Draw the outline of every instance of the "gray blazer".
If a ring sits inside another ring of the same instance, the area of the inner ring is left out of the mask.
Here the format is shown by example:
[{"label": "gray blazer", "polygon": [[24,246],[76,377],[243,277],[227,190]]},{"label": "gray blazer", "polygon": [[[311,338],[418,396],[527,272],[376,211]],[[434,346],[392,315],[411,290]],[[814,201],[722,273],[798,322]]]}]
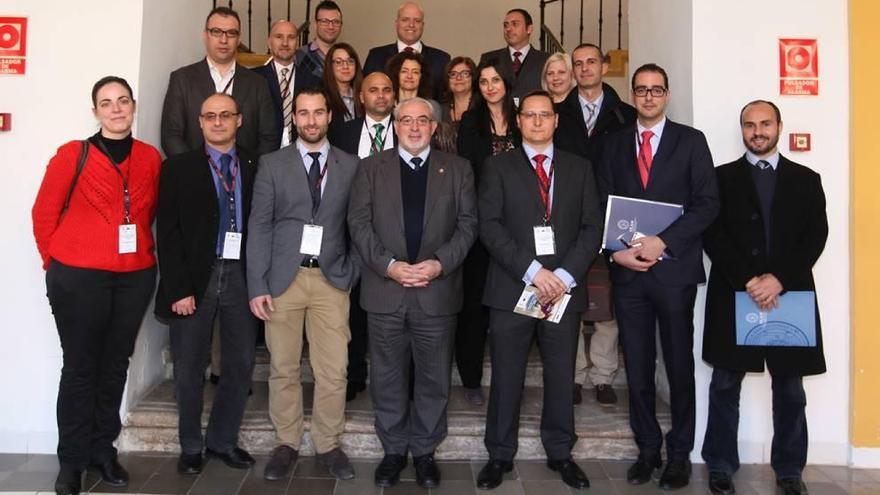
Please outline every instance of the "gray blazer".
[{"label": "gray blazer", "polygon": [[513,83],[512,97],[520,98],[531,91],[541,89],[541,82],[543,67],[549,55],[533,46],[531,46],[525,59],[523,59],[521,68],[518,76],[513,73],[512,60],[507,45],[504,48],[484,53],[480,56],[480,64],[489,60],[496,60],[503,74],[507,75]]},{"label": "gray blazer", "polygon": [[[254,187],[247,244],[247,283],[250,298],[267,294],[276,297],[285,292],[295,278],[306,255],[300,253],[303,225],[312,222],[312,206],[306,169],[296,147],[291,145],[261,157]],[[358,265],[349,248],[345,226],[350,189],[358,164],[358,158],[331,146],[327,164],[323,194],[314,220],[316,225],[323,226],[321,253],[318,258],[321,271],[330,284],[341,290],[349,290],[358,278]]]},{"label": "gray blazer", "polygon": [[[204,141],[198,118],[203,101],[216,92],[206,59],[183,67],[172,72],[164,102],[161,120],[161,144],[165,155],[169,157],[190,150],[201,147]],[[280,143],[280,132],[277,128],[276,116],[268,84],[264,77],[237,63],[232,90],[232,97],[237,101],[243,122],[237,133],[236,141],[239,145],[255,152],[259,155],[279,149]]]},{"label": "gray blazer", "polygon": [[442,264],[442,274],[425,288],[406,289],[385,274],[392,259],[407,260],[407,251],[405,238],[399,154],[395,148],[361,160],[358,172],[352,187],[348,216],[350,234],[362,261],[361,306],[368,312],[386,314],[398,311],[407,290],[415,290],[422,310],[430,316],[451,315],[459,312],[462,305],[462,264],[477,235],[477,210],[473,174],[469,162],[459,157],[435,149],[430,152],[423,235],[418,260],[408,260],[415,263],[434,258]]}]

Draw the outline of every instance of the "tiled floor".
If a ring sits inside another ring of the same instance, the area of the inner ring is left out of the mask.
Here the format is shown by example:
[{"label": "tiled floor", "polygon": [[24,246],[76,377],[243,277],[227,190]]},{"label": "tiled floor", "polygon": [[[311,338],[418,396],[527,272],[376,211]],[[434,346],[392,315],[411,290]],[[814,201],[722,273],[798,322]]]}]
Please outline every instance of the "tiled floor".
[{"label": "tiled floor", "polygon": [[[413,467],[406,468],[398,485],[384,491],[374,485],[372,479],[376,461],[354,460],[357,476],[355,480],[337,482],[316,466],[312,458],[301,458],[290,479],[270,483],[261,478],[267,458],[261,456],[253,470],[243,471],[231,469],[216,461],[209,461],[200,476],[186,477],[176,474],[176,455],[124,454],[119,459],[132,475],[129,486],[121,489],[104,485],[91,471],[86,478],[86,486],[91,493],[117,493],[219,495],[249,494],[268,495],[363,495],[422,494],[428,492],[415,485]],[[485,493],[508,495],[568,495],[575,493],[598,495],[631,495],[663,493],[653,483],[634,487],[625,482],[626,461],[578,461],[591,480],[590,490],[582,492],[571,490],[540,462],[517,462],[516,467],[499,488],[491,492],[475,490],[474,480],[483,462],[441,462],[442,484],[431,494],[470,495]],[[51,493],[57,470],[57,459],[50,455],[0,454],[0,492],[26,494]],[[880,494],[880,470],[851,469],[837,466],[808,466],[803,476],[812,495]],[[766,465],[744,465],[734,479],[738,495],[773,495],[777,493],[772,470]],[[709,494],[706,482],[707,474],[703,465],[695,465],[691,486],[673,493],[677,495]]]}]

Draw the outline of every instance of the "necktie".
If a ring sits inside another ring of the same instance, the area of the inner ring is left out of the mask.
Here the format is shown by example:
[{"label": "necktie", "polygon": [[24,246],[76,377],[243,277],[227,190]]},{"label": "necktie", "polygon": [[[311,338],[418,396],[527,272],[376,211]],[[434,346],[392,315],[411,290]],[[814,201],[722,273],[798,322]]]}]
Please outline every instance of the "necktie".
[{"label": "necktie", "polygon": [[385,135],[383,134],[384,130],[384,124],[378,123],[373,125],[374,131],[375,133],[372,139],[371,147],[370,152],[370,156],[371,156],[382,151],[384,148]]},{"label": "necktie", "polygon": [[640,176],[643,188],[647,187],[648,180],[653,158],[653,153],[650,140],[654,135],[653,131],[647,130],[641,133],[642,139],[640,145],[637,159]]},{"label": "necktie", "polygon": [[546,210],[546,216],[548,219],[551,208],[550,201],[550,190],[551,180],[543,166],[547,156],[543,154],[538,154],[533,157],[537,167],[535,168],[539,182],[539,191],[541,198]]},{"label": "necktie", "polygon": [[522,66],[522,60],[521,62],[522,53],[519,51],[515,51],[513,54],[514,60],[513,58],[512,66],[514,74],[518,76],[519,73]]},{"label": "necktie", "polygon": [[321,153],[319,152],[309,152],[308,156],[312,158],[312,162],[309,169],[308,176],[309,186],[312,198],[312,204],[313,214],[316,212],[319,206],[321,198],[321,193],[319,180],[320,178],[320,164],[319,160]]},{"label": "necktie", "polygon": [[[234,191],[227,192],[225,187],[221,186],[218,193],[220,222],[219,225],[219,245],[218,254],[222,252],[225,237],[224,232],[235,231],[232,203],[230,201],[230,195],[234,195]],[[221,173],[226,184],[231,185],[232,181],[231,167],[232,157],[228,154],[222,154],[220,157],[221,169]]]},{"label": "necktie", "polygon": [[415,53],[415,49],[413,47],[409,46],[408,46],[404,48],[404,52],[411,53]]},{"label": "necktie", "polygon": [[588,113],[586,125],[587,129],[587,136],[591,135],[593,130],[595,126],[596,118],[596,105],[590,102],[586,102],[586,108]]},{"label": "necktie", "polygon": [[416,171],[420,170],[423,160],[423,159],[417,156],[413,157],[410,161],[415,167]]},{"label": "necktie", "polygon": [[281,77],[280,88],[282,100],[283,126],[284,129],[288,129],[290,140],[293,141],[292,108],[293,99],[290,89],[290,79],[287,77],[290,70],[289,68],[281,68]]},{"label": "necktie", "polygon": [[770,166],[769,162],[768,162],[764,160],[759,160],[756,164],[759,169],[763,171],[768,169]]}]

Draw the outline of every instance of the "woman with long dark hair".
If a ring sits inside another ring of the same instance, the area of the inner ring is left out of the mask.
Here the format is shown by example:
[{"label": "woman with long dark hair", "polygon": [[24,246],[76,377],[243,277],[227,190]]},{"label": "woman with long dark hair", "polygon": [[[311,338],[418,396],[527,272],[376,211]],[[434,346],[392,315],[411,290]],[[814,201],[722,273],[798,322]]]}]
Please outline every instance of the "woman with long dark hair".
[{"label": "woman with long dark hair", "polygon": [[417,96],[427,100],[432,106],[435,121],[441,121],[441,111],[439,103],[432,98],[433,90],[431,83],[432,75],[428,66],[421,55],[417,53],[404,51],[397,54],[389,59],[386,65],[386,72],[391,80],[398,104],[402,102]]},{"label": "woman with long dark hair", "polygon": [[49,163],[32,210],[34,236],[46,273],[47,292],[63,351],[63,363],[57,405],[59,474],[55,486],[57,494],[79,494],[83,470],[90,466],[97,468],[106,484],[124,487],[128,482],[128,472],[119,464],[113,443],[121,431],[119,409],[135,341],[154,288],[156,272],[153,239],[151,227],[155,215],[161,157],[154,147],[132,138],[131,131],[135,110],[135,102],[130,85],[123,78],[108,76],[95,83],[92,92],[93,113],[101,129],[85,141],[71,141],[60,147]]},{"label": "woman with long dark hair", "polygon": [[359,95],[362,78],[362,67],[357,53],[353,47],[347,43],[335,43],[329,50],[325,59],[325,69],[323,73],[322,84],[326,94],[332,115],[330,125],[331,129],[336,129],[344,123],[364,115],[363,105],[360,101]]}]

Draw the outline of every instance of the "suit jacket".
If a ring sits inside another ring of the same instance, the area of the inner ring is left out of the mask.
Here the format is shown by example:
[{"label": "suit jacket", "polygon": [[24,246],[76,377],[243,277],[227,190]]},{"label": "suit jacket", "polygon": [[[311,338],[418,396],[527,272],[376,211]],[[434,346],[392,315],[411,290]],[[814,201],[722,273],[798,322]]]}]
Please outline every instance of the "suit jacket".
[{"label": "suit jacket", "polygon": [[777,178],[771,211],[771,234],[769,254],[766,248],[765,222],[751,172],[753,166],[744,157],[716,168],[721,202],[720,214],[704,236],[706,250],[712,261],[707,294],[703,346],[703,359],[716,367],[742,371],[763,371],[765,360],[772,375],[808,375],[824,373],[826,369],[824,360],[818,306],[816,312],[817,348],[771,347],[739,347],[736,343],[734,291],[745,291],[745,284],[754,276],[772,272],[786,291],[815,291],[812,269],[824,248],[828,233],[824,194],[819,174],[780,156],[776,173]]},{"label": "suit jacket", "polygon": [[[203,143],[203,135],[199,123],[199,117],[201,106],[205,99],[216,92],[206,59],[178,69],[172,72],[164,102],[161,123],[161,143],[164,152],[168,157],[200,147]],[[263,78],[237,63],[232,90],[232,95],[238,104],[243,121],[237,133],[236,142],[242,147],[255,151],[258,155],[279,149],[280,143],[280,132],[277,128],[276,116],[268,86]]]},{"label": "suit jacket", "polygon": [[[346,122],[334,129],[331,128],[328,137],[331,144],[352,155],[358,156],[358,151],[365,118],[361,116]],[[385,139],[392,138],[395,146],[397,145],[397,136],[393,129],[388,131],[388,135]]]},{"label": "suit jacket", "polygon": [[[652,162],[647,188],[643,188],[637,166],[636,149],[636,124],[605,137],[600,168],[599,185],[604,207],[609,194],[684,205],[684,214],[658,236],[666,243],[668,253],[672,256],[657,263],[649,271],[661,283],[671,285],[687,285],[705,282],[705,273],[703,268],[701,235],[716,217],[720,207],[712,157],[704,135],[694,128],[673,122],[667,118],[657,151]],[[612,263],[610,267],[612,281],[616,284],[630,282],[637,273]]]},{"label": "suit jacket", "polygon": [[[461,266],[477,235],[477,209],[473,178],[469,163],[459,157],[435,150],[431,150],[428,161],[428,175],[422,238],[417,260],[407,260],[407,248],[405,236],[399,153],[395,148],[361,160],[351,193],[348,218],[350,233],[362,261],[361,288],[361,307],[368,312],[387,314],[398,310],[407,291],[415,291],[422,310],[432,316],[456,314],[460,311],[463,299]],[[407,289],[385,275],[392,259],[416,263],[429,259],[436,259],[442,264],[442,273],[425,288]]]},{"label": "suit jacket", "polygon": [[584,277],[598,252],[601,241],[602,216],[599,209],[599,198],[591,165],[586,160],[562,150],[554,149],[553,201],[550,222],[553,228],[556,246],[555,255],[536,256],[533,227],[542,224],[545,208],[540,198],[538,176],[521,147],[489,158],[485,161],[479,194],[480,239],[491,257],[482,303],[496,309],[512,311],[524,288],[523,277],[532,261],[536,260],[549,270],[564,268],[576,281],[567,311],[583,312],[588,306]]},{"label": "suit jacket", "polygon": [[[166,160],[161,170],[156,220],[157,244],[160,279],[156,297],[155,312],[160,317],[178,317],[171,310],[171,304],[188,296],[194,296],[197,307],[207,287],[213,265],[217,258],[216,249],[219,224],[219,206],[213,175],[204,150],[200,147],[185,153],[174,155]],[[239,178],[242,189],[242,261],[246,258],[245,244],[248,234],[248,223],[254,180],[257,169],[257,158],[252,152],[237,146],[236,152],[239,159]]]},{"label": "suit jacket", "polygon": [[[435,99],[439,101],[441,99],[446,88],[446,67],[450,60],[450,55],[446,52],[442,50],[428,46],[423,43],[421,54],[428,66],[431,72],[432,82],[432,89]],[[398,53],[397,41],[393,43],[377,47],[370,49],[364,64],[363,70],[364,76],[377,71],[385,73],[385,67],[388,60]]]},{"label": "suit jacket", "polygon": [[596,173],[601,159],[602,144],[603,138],[609,134],[634,124],[637,116],[635,109],[630,105],[621,101],[616,91],[610,86],[603,82],[603,98],[592,134],[588,136],[577,88],[571,91],[565,100],[555,105],[559,118],[559,123],[554,135],[554,143],[559,148],[579,155],[589,160],[593,165]]},{"label": "suit jacket", "polygon": [[513,97],[520,98],[531,91],[541,89],[541,83],[543,67],[549,55],[533,46],[531,46],[522,64],[519,74],[515,75],[513,71],[512,60],[510,54],[509,49],[506,45],[504,48],[484,53],[480,57],[480,64],[490,60],[496,60],[502,72],[513,81]]},{"label": "suit jacket", "polygon": [[[251,69],[257,73],[264,77],[268,83],[268,87],[273,103],[273,107],[275,111],[275,127],[277,130],[279,146],[281,142],[284,128],[283,119],[283,103],[279,80],[279,76],[276,70],[274,62],[270,59],[267,64]],[[309,75],[303,71],[297,69],[292,80],[293,86],[291,93],[295,95],[299,90],[307,86],[309,78]]]},{"label": "suit jacket", "polygon": [[357,278],[358,269],[351,255],[346,230],[346,219],[350,187],[357,168],[358,158],[331,146],[327,161],[322,198],[316,214],[312,219],[312,201],[308,183],[308,175],[297,147],[292,145],[261,157],[259,169],[254,187],[254,195],[249,222],[247,279],[249,298],[269,294],[275,298],[288,289],[299,271],[300,264],[306,256],[300,253],[303,226],[312,222],[323,227],[321,251],[318,259],[321,271],[330,284],[341,290],[349,290]]}]

